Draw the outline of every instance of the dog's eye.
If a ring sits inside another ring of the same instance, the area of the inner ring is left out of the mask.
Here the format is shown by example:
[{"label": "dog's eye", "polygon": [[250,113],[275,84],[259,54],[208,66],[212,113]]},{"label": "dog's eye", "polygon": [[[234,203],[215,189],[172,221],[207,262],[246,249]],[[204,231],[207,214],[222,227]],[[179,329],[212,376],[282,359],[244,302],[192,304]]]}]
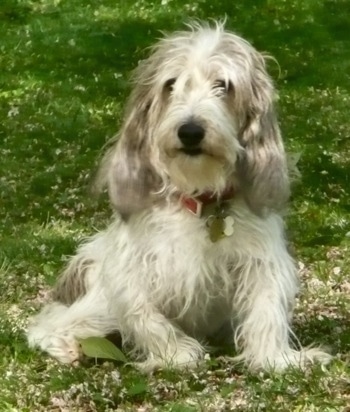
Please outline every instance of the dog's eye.
[{"label": "dog's eye", "polygon": [[233,90],[233,86],[231,82],[231,81],[220,80],[216,80],[214,84],[213,88],[222,92],[227,93]]},{"label": "dog's eye", "polygon": [[168,91],[172,91],[173,89],[173,87],[176,81],[176,78],[171,78],[167,80],[164,85],[164,90]]}]

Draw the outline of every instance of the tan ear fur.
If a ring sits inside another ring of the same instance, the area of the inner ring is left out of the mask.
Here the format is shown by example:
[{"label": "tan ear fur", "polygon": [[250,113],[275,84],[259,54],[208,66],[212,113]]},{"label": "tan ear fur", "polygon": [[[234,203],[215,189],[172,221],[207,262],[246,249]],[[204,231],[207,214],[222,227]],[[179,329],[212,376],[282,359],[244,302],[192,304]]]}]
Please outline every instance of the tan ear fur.
[{"label": "tan ear fur", "polygon": [[240,177],[241,187],[248,204],[255,213],[260,214],[272,209],[279,210],[284,207],[289,197],[290,192],[286,158],[279,128],[273,106],[274,90],[270,79],[265,70],[265,64],[263,56],[257,53],[254,57],[254,70],[252,74],[252,85],[250,102],[246,122],[241,131],[240,142],[244,149],[243,154],[239,161],[238,170]]},{"label": "tan ear fur", "polygon": [[152,193],[157,189],[158,178],[150,162],[150,137],[148,113],[152,102],[148,86],[144,85],[139,85],[135,89],[130,97],[125,116],[125,120],[120,133],[115,139],[115,142],[107,152],[102,161],[100,167],[97,180],[97,185],[107,185],[110,199],[113,205],[123,218],[127,219],[132,214],[150,206],[153,201]]}]

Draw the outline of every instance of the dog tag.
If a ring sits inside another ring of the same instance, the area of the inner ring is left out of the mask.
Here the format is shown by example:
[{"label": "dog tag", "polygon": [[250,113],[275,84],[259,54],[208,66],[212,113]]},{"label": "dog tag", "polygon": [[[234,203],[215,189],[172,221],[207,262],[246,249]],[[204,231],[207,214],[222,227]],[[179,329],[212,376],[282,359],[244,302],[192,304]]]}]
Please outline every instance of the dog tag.
[{"label": "dog tag", "polygon": [[207,223],[209,230],[209,236],[210,240],[214,243],[221,239],[221,238],[225,237],[224,231],[225,227],[225,223],[223,218],[219,216],[215,216],[213,215],[208,217]]},{"label": "dog tag", "polygon": [[232,235],[234,232],[234,218],[231,216],[226,216],[224,219],[224,227],[223,231],[224,235],[228,237]]}]

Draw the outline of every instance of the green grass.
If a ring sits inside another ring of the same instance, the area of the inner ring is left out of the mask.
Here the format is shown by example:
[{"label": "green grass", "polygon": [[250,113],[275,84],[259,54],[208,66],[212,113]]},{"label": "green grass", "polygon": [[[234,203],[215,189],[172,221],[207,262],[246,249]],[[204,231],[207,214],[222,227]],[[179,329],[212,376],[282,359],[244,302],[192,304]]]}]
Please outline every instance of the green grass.
[{"label": "green grass", "polygon": [[[350,251],[350,39],[350,2],[346,0],[270,0],[262,1],[200,0],[191,3],[178,0],[160,1],[2,0],[0,7],[0,263],[0,411],[171,411],[175,412],[218,411],[320,411],[324,412],[347,411],[350,406]],[[271,64],[270,70],[280,92],[280,121],[288,150],[302,154],[299,162],[302,178],[295,188],[288,219],[289,236],[301,269],[301,290],[293,326],[304,345],[314,342],[329,345],[337,357],[328,368],[316,367],[305,372],[291,370],[282,375],[253,374],[213,356],[205,366],[193,372],[164,371],[149,377],[144,377],[128,366],[88,361],[78,368],[59,365],[44,355],[26,348],[25,333],[28,317],[38,310],[60,269],[83,237],[106,225],[111,214],[107,202],[92,200],[88,188],[101,147],[118,129],[126,96],[129,91],[128,78],[131,70],[145,54],[145,48],[153,43],[161,30],[169,31],[183,27],[183,22],[194,18],[207,19],[220,18],[227,15],[227,27],[248,38],[257,48],[275,56],[281,68]]]}]

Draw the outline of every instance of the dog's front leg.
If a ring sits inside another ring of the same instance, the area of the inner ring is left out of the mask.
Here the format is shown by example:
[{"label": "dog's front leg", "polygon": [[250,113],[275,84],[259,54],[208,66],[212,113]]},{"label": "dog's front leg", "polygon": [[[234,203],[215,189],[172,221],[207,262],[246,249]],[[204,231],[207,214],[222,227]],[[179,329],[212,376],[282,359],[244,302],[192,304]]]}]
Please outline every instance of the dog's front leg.
[{"label": "dog's front leg", "polygon": [[150,372],[156,369],[163,368],[190,368],[195,367],[204,354],[204,350],[198,341],[186,335],[180,328],[170,321],[151,304],[145,299],[140,298],[140,294],[136,300],[128,300],[129,304],[134,303],[121,316],[119,315],[119,328],[125,341],[130,343],[135,348],[135,352],[141,355],[142,360],[134,365],[144,372]]},{"label": "dog's front leg", "polygon": [[256,273],[254,276],[257,283],[255,285],[251,284],[251,290],[244,290],[245,297],[239,296],[238,299],[241,305],[237,308],[239,315],[239,325],[235,332],[235,342],[238,349],[242,352],[236,359],[243,360],[251,369],[265,368],[274,368],[286,363],[287,357],[292,350],[289,346],[289,334],[288,311],[286,303],[277,284],[270,284],[269,280],[263,281],[264,273]]},{"label": "dog's front leg", "polygon": [[244,361],[251,369],[267,369],[282,370],[291,365],[302,367],[309,362],[318,361],[326,364],[332,357],[318,348],[309,348],[298,350],[291,347],[290,339],[293,334],[289,326],[290,313],[297,287],[294,265],[287,254],[284,261],[267,262],[259,261],[253,262],[242,275],[236,298],[236,311],[240,320],[235,333],[235,344],[242,353],[235,359]]}]

